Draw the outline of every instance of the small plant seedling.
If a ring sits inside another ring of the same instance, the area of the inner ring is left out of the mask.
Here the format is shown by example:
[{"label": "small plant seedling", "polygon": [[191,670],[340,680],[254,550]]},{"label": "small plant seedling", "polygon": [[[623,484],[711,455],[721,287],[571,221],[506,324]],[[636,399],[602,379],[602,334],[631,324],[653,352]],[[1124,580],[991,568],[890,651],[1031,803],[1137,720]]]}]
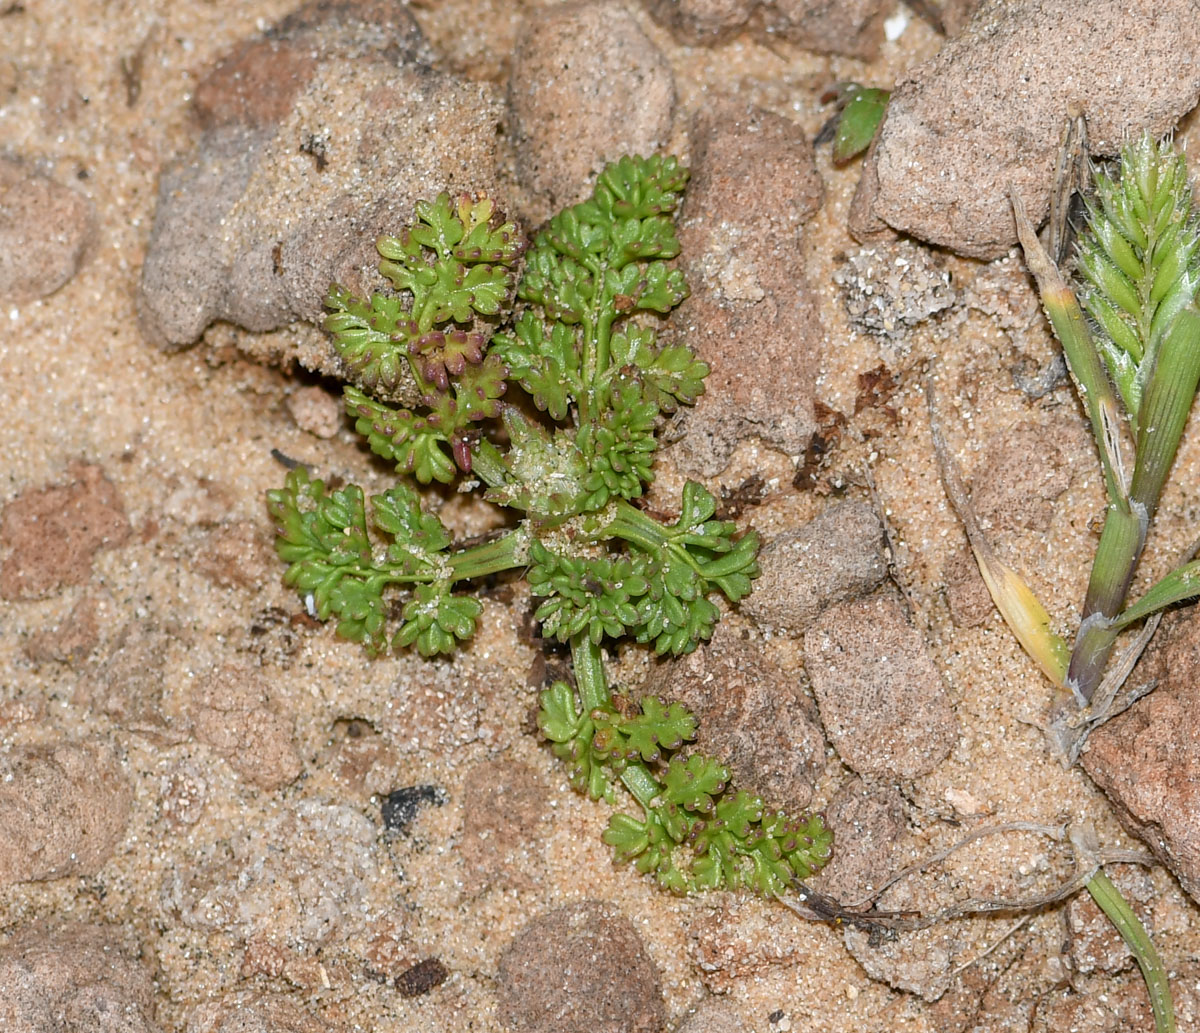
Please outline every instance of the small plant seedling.
[{"label": "small plant seedling", "polygon": [[[578,790],[614,803],[620,789],[632,796],[638,811],[613,815],[603,837],[615,855],[676,893],[727,887],[776,896],[826,863],[833,839],[818,815],[796,819],[768,810],[762,799],[731,786],[729,770],[712,757],[685,749],[697,734],[697,721],[684,707],[652,696],[627,706],[609,691],[603,644],[631,638],[660,656],[685,654],[710,637],[721,614],[714,596],[735,603],[751,590],[759,538],[715,517],[715,498],[695,481],[684,485],[676,519],[660,520],[634,504],[652,479],[660,418],[699,397],[708,369],[683,343],[660,344],[651,324],[688,295],[682,274],[670,264],[680,251],[672,218],[689,175],[672,157],[625,158],[604,169],[589,200],[558,213],[532,240],[517,282],[523,246],[515,226],[502,222],[487,199],[440,197],[418,205],[413,226],[379,241],[380,271],[393,288],[363,301],[337,285],[329,291],[325,324],[353,382],[345,388],[345,406],[374,453],[393,463],[402,480],[368,501],[355,484],[333,492],[300,467],[268,499],[286,576],[321,620],[336,618],[338,633],[375,653],[412,647],[428,657],[451,652],[472,636],[483,609],[469,583],[504,570],[524,569],[544,637],[570,645],[575,682],[557,681],[540,696],[538,724]],[[485,499],[518,515],[516,526],[491,541],[458,547],[410,481],[449,483],[469,476],[481,485]],[[530,416],[507,395],[514,385],[526,394],[541,417]]]},{"label": "small plant seedling", "polygon": [[833,139],[832,156],[835,165],[844,165],[867,150],[885,116],[890,92],[883,89],[863,86],[854,82],[840,82],[821,97],[824,103],[834,102],[838,110],[819,136],[819,141]]},{"label": "small plant seedling", "polygon": [[[1076,759],[1088,732],[1114,712],[1114,699],[1149,635],[1143,633],[1114,672],[1106,672],[1120,632],[1156,616],[1169,605],[1200,595],[1200,561],[1181,564],[1130,606],[1126,600],[1200,381],[1200,313],[1195,300],[1200,281],[1200,220],[1195,211],[1185,161],[1169,144],[1145,136],[1123,149],[1116,176],[1098,172],[1078,246],[1078,286],[1083,302],[1036,236],[1017,195],[1012,198],[1021,245],[1087,413],[1099,455],[1108,502],[1079,625],[1072,647],[1052,630],[1050,616],[1015,572],[998,562],[975,524],[935,422],[935,437],[947,489],[964,520],[977,560],[997,606],[1023,646],[1055,684],[1070,692],[1058,701],[1051,723],[1052,738],[1070,763]],[[1159,1032],[1174,1030],[1173,1008],[1163,966],[1144,928],[1100,867],[1086,886],[1129,945],[1145,976]]]}]

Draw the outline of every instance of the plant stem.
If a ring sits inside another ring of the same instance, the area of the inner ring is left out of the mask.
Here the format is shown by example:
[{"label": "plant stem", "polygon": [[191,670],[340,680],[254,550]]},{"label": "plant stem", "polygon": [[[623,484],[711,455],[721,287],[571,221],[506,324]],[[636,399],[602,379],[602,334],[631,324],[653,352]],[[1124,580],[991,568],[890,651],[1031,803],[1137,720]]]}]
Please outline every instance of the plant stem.
[{"label": "plant stem", "polygon": [[1169,474],[1200,379],[1200,313],[1192,305],[1180,313],[1159,347],[1154,370],[1146,389],[1139,418],[1135,466],[1127,504],[1120,497],[1111,501],[1093,567],[1083,611],[1083,620],[1074,646],[1067,681],[1081,703],[1087,704],[1099,685],[1119,631],[1111,624],[1123,607],[1165,480]]},{"label": "plant stem", "polygon": [[652,555],[658,554],[669,547],[672,543],[671,538],[664,527],[657,521],[632,505],[627,500],[618,498],[613,507],[613,516],[611,521],[603,530],[605,537],[617,537]]},{"label": "plant stem", "polygon": [[577,689],[585,713],[598,708],[606,707],[611,700],[600,646],[592,641],[587,631],[574,635],[571,640],[572,657]]},{"label": "plant stem", "polygon": [[662,793],[662,786],[658,781],[642,763],[635,761],[627,764],[620,774],[621,782],[648,813],[652,810],[652,802]]},{"label": "plant stem", "polygon": [[1109,498],[1114,501],[1128,497],[1120,450],[1120,409],[1097,348],[1075,295],[1040,243],[1018,196],[1014,191],[1012,198],[1015,219],[1027,266],[1036,280],[1041,298],[1059,340],[1087,411],[1099,452]]},{"label": "plant stem", "polygon": [[[572,657],[577,687],[584,712],[607,706],[611,699],[600,646],[592,642],[588,634],[584,631],[574,636],[571,641]],[[648,813],[651,809],[652,801],[662,793],[662,786],[646,766],[638,761],[628,761],[620,773],[620,781]]]},{"label": "plant stem", "polygon": [[1152,1007],[1157,1033],[1175,1033],[1176,1027],[1171,994],[1165,968],[1147,931],[1120,892],[1100,867],[1086,883],[1086,888],[1120,934],[1133,955],[1144,977]]},{"label": "plant stem", "polygon": [[1084,605],[1081,623],[1072,652],[1066,680],[1081,705],[1087,705],[1101,680],[1117,636],[1110,623],[1124,603],[1137,561],[1145,541],[1146,523],[1144,507],[1117,500],[1110,503],[1093,566]]},{"label": "plant stem", "polygon": [[472,450],[472,461],[471,472],[481,480],[490,488],[500,487],[507,481],[507,468],[501,453],[487,438],[481,438]]},{"label": "plant stem", "polygon": [[448,560],[454,581],[472,579],[527,565],[532,534],[524,523],[497,539],[449,554]]}]

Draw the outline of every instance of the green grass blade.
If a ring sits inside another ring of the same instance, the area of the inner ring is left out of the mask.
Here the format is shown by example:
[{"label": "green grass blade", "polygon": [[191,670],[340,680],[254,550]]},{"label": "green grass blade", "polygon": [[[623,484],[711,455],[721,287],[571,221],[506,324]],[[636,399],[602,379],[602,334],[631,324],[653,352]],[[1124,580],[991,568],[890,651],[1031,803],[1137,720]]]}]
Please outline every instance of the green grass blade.
[{"label": "green grass blade", "polygon": [[1164,609],[1168,606],[1200,595],[1200,559],[1177,568],[1150,588],[1140,600],[1126,609],[1112,622],[1111,627],[1114,632],[1120,632],[1131,625]]},{"label": "green grass blade", "polygon": [[1145,980],[1154,1016],[1156,1033],[1175,1033],[1176,1028],[1172,998],[1166,972],[1159,955],[1147,931],[1120,892],[1103,871],[1099,867],[1085,886],[1093,898],[1118,931],[1134,956]]},{"label": "green grass blade", "polygon": [[1171,467],[1200,381],[1200,313],[1194,304],[1189,304],[1177,317],[1158,348],[1154,367],[1144,394],[1138,420],[1135,469],[1131,487],[1131,499],[1145,507],[1148,519],[1153,517],[1161,491]]},{"label": "green grass blade", "polygon": [[963,526],[979,570],[994,604],[1022,647],[1056,686],[1063,686],[1070,652],[1064,639],[1052,630],[1050,616],[1035,594],[1018,574],[999,559],[979,523],[956,462],[946,443],[933,382],[931,378],[926,385],[927,406],[929,410],[932,440],[944,490]]},{"label": "green grass blade", "polygon": [[1040,243],[1018,195],[1013,190],[1011,197],[1017,229],[1027,266],[1036,280],[1042,301],[1061,344],[1087,410],[1099,452],[1109,497],[1113,500],[1126,499],[1127,490],[1120,450],[1120,410],[1101,358],[1075,295]]}]

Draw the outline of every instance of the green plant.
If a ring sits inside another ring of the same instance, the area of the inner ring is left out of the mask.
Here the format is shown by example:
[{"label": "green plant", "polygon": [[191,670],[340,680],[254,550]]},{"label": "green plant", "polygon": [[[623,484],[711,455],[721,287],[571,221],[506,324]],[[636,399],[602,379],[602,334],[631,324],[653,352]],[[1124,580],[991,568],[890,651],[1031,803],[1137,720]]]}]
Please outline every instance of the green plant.
[{"label": "green plant", "polygon": [[[426,656],[450,652],[472,635],[483,607],[457,586],[499,571],[525,568],[543,633],[571,648],[575,686],[559,680],[541,695],[538,725],[582,792],[614,802],[621,786],[641,805],[639,815],[615,814],[604,836],[618,862],[631,862],[673,891],[744,887],[774,895],[825,864],[832,840],[819,815],[797,820],[767,811],[761,799],[730,787],[728,770],[711,757],[683,750],[696,734],[695,718],[680,705],[649,697],[631,705],[609,691],[602,644],[629,637],[663,655],[685,654],[710,637],[721,612],[711,596],[737,602],[757,575],[757,537],[715,517],[715,498],[697,482],[684,485],[677,520],[661,521],[634,504],[652,478],[659,418],[699,397],[708,368],[683,344],[659,344],[648,315],[667,313],[688,294],[683,275],[669,263],[680,252],[672,217],[688,176],[673,158],[625,158],[603,170],[591,199],[557,214],[531,241],[518,284],[514,271],[523,249],[514,226],[500,223],[488,201],[441,197],[417,206],[417,222],[398,236],[380,239],[381,271],[395,290],[362,301],[337,285],[329,291],[327,327],[355,385],[345,387],[346,406],[373,451],[422,484],[470,474],[485,486],[484,498],[519,515],[515,527],[491,541],[459,548],[410,483],[402,482],[367,501],[357,485],[333,491],[298,467],[269,499],[279,554],[289,565],[284,579],[306,597],[319,619],[337,618],[339,633],[375,651],[413,647]],[[504,397],[510,384],[522,389],[544,417],[535,419]],[[398,624],[392,621],[391,593],[401,595]],[[499,420],[503,448],[488,434]]]},{"label": "green plant", "polygon": [[832,158],[835,165],[844,165],[867,150],[884,118],[891,91],[865,86],[855,82],[839,82],[821,98],[824,103],[835,102],[837,111],[827,127],[833,139]]},{"label": "green plant", "polygon": [[[1148,590],[1137,603],[1126,605],[1129,590],[1200,381],[1200,312],[1195,301],[1200,282],[1200,219],[1195,212],[1184,158],[1146,135],[1122,150],[1118,175],[1097,174],[1079,246],[1078,279],[1083,303],[1037,238],[1018,197],[1013,196],[1014,213],[1025,256],[1087,412],[1100,459],[1108,502],[1074,646],[1053,631],[1048,613],[1018,576],[994,557],[965,505],[956,502],[994,601],[1024,647],[1056,685],[1069,689],[1075,702],[1060,700],[1050,728],[1067,761],[1074,762],[1088,731],[1111,713],[1113,700],[1136,655],[1106,679],[1106,668],[1120,633],[1177,602],[1200,594],[1200,562],[1184,563]],[[1088,890],[1126,940],[1147,980],[1158,1031],[1174,1030],[1173,1010],[1164,968],[1144,928],[1101,868],[1086,881]],[[949,493],[960,500],[966,496],[945,458],[939,429],[934,430]]]},{"label": "green plant", "polygon": [[[1172,604],[1200,594],[1200,563],[1184,563],[1151,588],[1136,604],[1126,607],[1128,592],[1200,381],[1200,312],[1195,303],[1200,280],[1200,220],[1194,210],[1184,159],[1169,146],[1144,137],[1123,150],[1118,178],[1098,174],[1078,252],[1083,305],[1038,241],[1018,199],[1013,203],[1027,260],[1084,402],[1100,457],[1108,503],[1077,635],[1071,650],[1046,627],[1036,648],[1045,656],[1067,657],[1064,672],[1058,660],[1045,659],[1042,666],[1085,707],[1094,699],[1120,631]],[[1129,436],[1125,439],[1123,413],[1128,418]],[[1125,457],[1132,443],[1132,464]]]}]

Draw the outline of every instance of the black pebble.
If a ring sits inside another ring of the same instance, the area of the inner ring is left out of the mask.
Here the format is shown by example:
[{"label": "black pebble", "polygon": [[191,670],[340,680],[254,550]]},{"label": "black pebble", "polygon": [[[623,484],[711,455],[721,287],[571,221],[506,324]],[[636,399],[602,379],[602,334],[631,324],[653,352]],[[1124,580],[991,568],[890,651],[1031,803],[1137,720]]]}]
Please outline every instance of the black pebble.
[{"label": "black pebble", "polygon": [[443,805],[446,801],[446,796],[443,790],[434,785],[418,785],[393,790],[383,801],[381,809],[382,819],[386,828],[392,831],[405,832],[416,816],[421,805],[426,804]]},{"label": "black pebble", "polygon": [[422,995],[442,984],[450,976],[448,971],[438,958],[427,958],[417,963],[395,978],[395,987],[403,997],[410,998]]}]

